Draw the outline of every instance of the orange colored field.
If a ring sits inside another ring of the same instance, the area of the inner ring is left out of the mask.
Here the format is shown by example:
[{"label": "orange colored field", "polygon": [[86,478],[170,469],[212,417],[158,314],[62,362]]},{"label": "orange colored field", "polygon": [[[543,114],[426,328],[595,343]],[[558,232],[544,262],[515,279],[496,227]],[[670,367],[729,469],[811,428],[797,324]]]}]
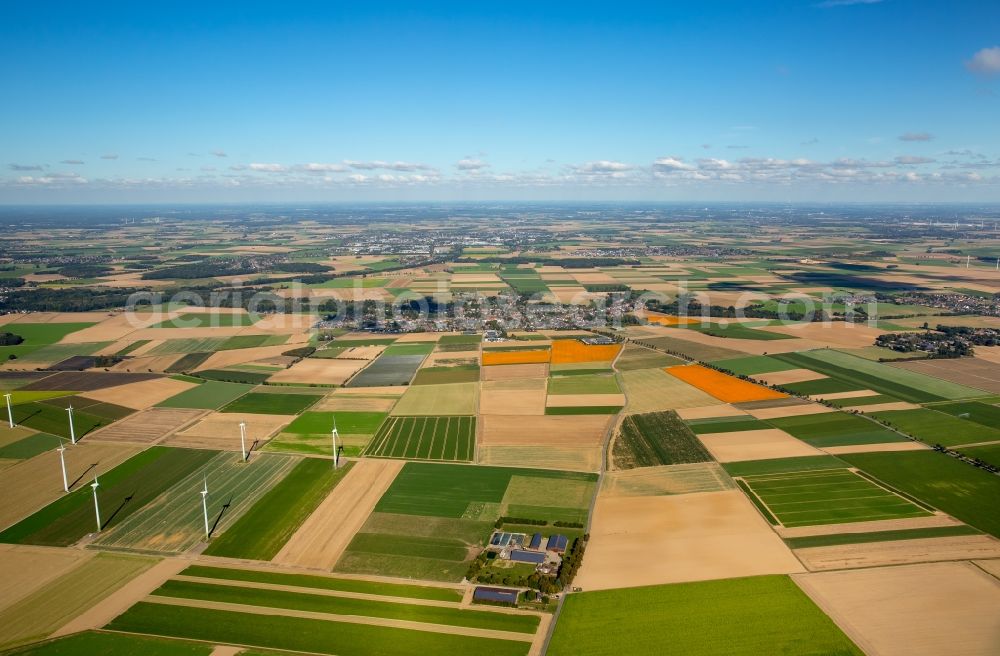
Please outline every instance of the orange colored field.
[{"label": "orange colored field", "polygon": [[498,351],[492,352],[488,350],[484,350],[482,356],[482,366],[499,365],[528,364],[547,363],[550,361],[550,351],[547,349],[539,349],[537,350],[513,351]]},{"label": "orange colored field", "polygon": [[552,363],[557,364],[604,361],[610,361],[615,359],[621,349],[621,344],[599,345],[589,345],[574,339],[563,339],[552,341]]},{"label": "orange colored field", "polygon": [[698,323],[699,319],[669,315],[663,315],[659,314],[647,313],[646,319],[649,324],[657,324],[670,327],[674,326]]},{"label": "orange colored field", "polygon": [[734,377],[699,365],[680,365],[664,368],[667,373],[727,403],[734,403],[783,398],[787,395]]}]

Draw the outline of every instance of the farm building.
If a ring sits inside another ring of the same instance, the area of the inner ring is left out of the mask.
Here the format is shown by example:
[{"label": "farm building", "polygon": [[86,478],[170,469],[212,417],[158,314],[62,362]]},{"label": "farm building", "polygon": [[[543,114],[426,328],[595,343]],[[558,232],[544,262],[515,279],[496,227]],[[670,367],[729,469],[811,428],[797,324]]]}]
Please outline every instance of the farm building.
[{"label": "farm building", "polygon": [[479,602],[508,604],[516,606],[519,592],[518,590],[480,586],[475,588],[473,595],[473,600]]},{"label": "farm building", "polygon": [[597,337],[586,337],[581,339],[580,341],[588,345],[610,345],[615,344],[614,340],[608,337],[602,336]]},{"label": "farm building", "polygon": [[516,562],[528,563],[538,565],[543,564],[546,560],[546,553],[538,551],[516,550],[512,550],[509,555],[509,560]]},{"label": "farm building", "polygon": [[534,533],[529,543],[528,548],[534,550],[541,550],[542,536],[540,533]]},{"label": "farm building", "polygon": [[502,550],[511,547],[518,547],[522,545],[525,536],[523,534],[519,534],[506,532],[495,532],[490,541],[490,546]]},{"label": "farm building", "polygon": [[546,546],[546,550],[558,553],[564,553],[568,545],[568,537],[558,534],[556,534],[549,537]]}]

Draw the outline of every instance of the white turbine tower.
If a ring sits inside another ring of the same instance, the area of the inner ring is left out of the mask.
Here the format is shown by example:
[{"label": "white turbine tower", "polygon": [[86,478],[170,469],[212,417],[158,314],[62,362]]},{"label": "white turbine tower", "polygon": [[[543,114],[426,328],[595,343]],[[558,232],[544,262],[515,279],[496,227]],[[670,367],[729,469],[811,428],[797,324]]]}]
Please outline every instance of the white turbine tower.
[{"label": "white turbine tower", "polygon": [[243,461],[246,462],[248,458],[248,454],[246,450],[245,440],[246,440],[246,421],[241,421],[239,425],[240,430],[241,446],[241,452],[243,457]]},{"label": "white turbine tower", "polygon": [[75,432],[73,420],[73,409],[71,403],[66,409],[68,414],[69,428],[70,433],[71,443],[75,445],[76,443]]},{"label": "white turbine tower", "polygon": [[95,507],[95,511],[97,526],[97,531],[100,532],[102,528],[100,511],[98,499],[97,495],[97,491],[99,484],[97,477],[95,475],[94,481],[91,485],[93,492],[93,498]]},{"label": "white turbine tower", "polygon": [[68,486],[68,482],[66,466],[65,462],[64,455],[66,448],[61,438],[60,439],[60,445],[58,449],[60,456],[61,467],[63,484],[64,486],[64,492],[69,492]]},{"label": "white turbine tower", "polygon": [[204,524],[206,539],[208,539],[209,535],[209,528],[207,506],[207,497],[208,493],[207,482],[207,476],[204,480],[203,489],[201,492],[202,498],[203,512],[204,520]]},{"label": "white turbine tower", "polygon": [[334,469],[337,469],[339,465],[339,454],[337,446],[337,440],[339,436],[338,430],[336,426],[336,421],[334,416],[333,421],[333,426],[331,436],[332,436],[333,458],[333,463]]},{"label": "white turbine tower", "polygon": [[3,396],[5,397],[8,416],[9,426],[10,428],[14,428],[15,426],[12,413],[11,398],[11,393],[7,393]]}]

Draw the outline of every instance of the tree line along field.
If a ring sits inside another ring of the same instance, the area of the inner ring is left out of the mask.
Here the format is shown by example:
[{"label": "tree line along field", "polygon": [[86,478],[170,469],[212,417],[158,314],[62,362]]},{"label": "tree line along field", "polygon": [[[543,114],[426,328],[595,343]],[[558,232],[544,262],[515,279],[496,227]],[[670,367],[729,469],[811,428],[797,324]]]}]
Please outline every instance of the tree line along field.
[{"label": "tree line along field", "polygon": [[692,431],[678,416],[674,411],[659,412],[627,415],[623,420],[617,436],[613,444],[612,455],[616,469],[626,469],[662,465],[707,462],[712,460],[711,456]]},{"label": "tree line along field", "polygon": [[414,459],[470,462],[473,458],[475,449],[476,429],[476,417],[470,416],[413,417],[393,416],[386,419],[370,442],[365,452],[366,456]]},{"label": "tree line along field", "polygon": [[[191,472],[200,468],[216,456],[218,452],[160,447],[153,447],[139,453],[100,477],[98,495],[102,508],[102,530],[112,529],[143,508]],[[84,484],[20,522],[0,533],[0,542],[34,544],[53,546],[68,546],[97,529],[90,485]]]},{"label": "tree line along field", "polygon": [[742,480],[750,490],[785,527],[791,527],[928,516],[931,512],[847,469],[840,469],[743,476]]}]

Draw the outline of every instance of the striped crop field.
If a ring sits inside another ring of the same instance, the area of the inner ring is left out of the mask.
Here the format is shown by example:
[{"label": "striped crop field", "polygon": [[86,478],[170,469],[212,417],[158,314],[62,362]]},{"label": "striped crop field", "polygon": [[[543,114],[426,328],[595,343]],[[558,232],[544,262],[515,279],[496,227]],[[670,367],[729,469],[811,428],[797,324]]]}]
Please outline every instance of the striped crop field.
[{"label": "striped crop field", "polygon": [[468,462],[473,459],[476,436],[476,418],[470,416],[412,417],[406,416],[388,417],[365,451],[365,455],[377,457],[448,461],[463,461]]},{"label": "striped crop field", "polygon": [[926,510],[848,469],[823,470],[747,476],[742,479],[784,526],[792,527],[917,517],[932,514]]}]

